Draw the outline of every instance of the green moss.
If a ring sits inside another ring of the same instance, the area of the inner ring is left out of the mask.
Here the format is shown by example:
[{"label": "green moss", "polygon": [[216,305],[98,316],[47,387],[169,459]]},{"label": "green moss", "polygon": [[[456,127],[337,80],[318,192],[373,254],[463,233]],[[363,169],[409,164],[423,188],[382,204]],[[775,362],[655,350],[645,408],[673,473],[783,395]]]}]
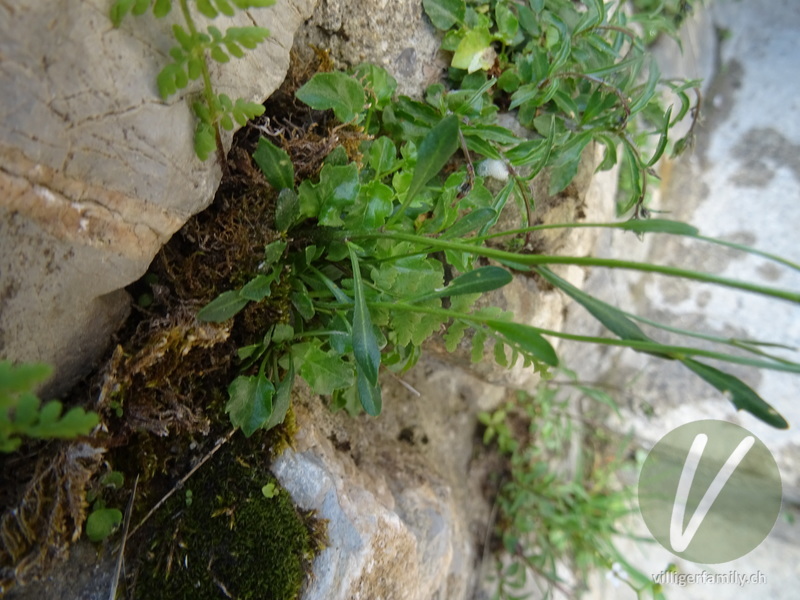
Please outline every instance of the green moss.
[{"label": "green moss", "polygon": [[261,489],[268,483],[278,484],[266,468],[266,454],[261,443],[236,437],[186,483],[186,491],[177,492],[165,505],[156,519],[156,532],[141,564],[135,588],[135,597],[144,600],[217,600],[224,598],[271,600],[292,600],[297,598],[306,574],[306,569],[319,546],[319,525],[307,516],[298,514],[287,492],[282,488],[274,498],[266,498]]}]

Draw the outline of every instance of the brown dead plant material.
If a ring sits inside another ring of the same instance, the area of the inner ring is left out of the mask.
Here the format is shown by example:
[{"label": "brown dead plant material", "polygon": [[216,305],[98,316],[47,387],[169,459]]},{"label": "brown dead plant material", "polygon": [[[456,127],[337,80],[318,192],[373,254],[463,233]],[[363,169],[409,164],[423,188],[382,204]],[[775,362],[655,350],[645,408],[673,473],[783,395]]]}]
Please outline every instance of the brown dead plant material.
[{"label": "brown dead plant material", "polygon": [[66,557],[69,545],[80,537],[86,516],[87,503],[85,499],[84,490],[100,466],[104,450],[84,442],[59,444],[55,456],[39,459],[33,479],[29,483],[17,508],[5,512],[0,519],[0,594],[4,593],[15,584],[23,584],[41,576],[51,564]]}]

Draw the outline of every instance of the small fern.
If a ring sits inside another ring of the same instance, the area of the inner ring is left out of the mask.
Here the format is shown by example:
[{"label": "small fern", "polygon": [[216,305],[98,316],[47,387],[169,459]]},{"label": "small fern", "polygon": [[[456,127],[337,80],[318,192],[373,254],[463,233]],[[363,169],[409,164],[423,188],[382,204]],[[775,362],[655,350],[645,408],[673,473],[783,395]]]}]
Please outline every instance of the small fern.
[{"label": "small fern", "polygon": [[[217,94],[212,86],[209,68],[208,57],[219,63],[227,63],[232,58],[242,58],[248,50],[252,50],[269,37],[271,31],[262,27],[230,27],[224,32],[210,24],[205,33],[198,30],[189,0],[178,0],[185,25],[174,24],[171,31],[177,43],[168,51],[172,60],[157,75],[157,87],[163,100],[188,86],[189,82],[202,78],[203,84],[203,95],[191,104],[198,121],[195,132],[194,149],[199,158],[205,161],[215,149],[222,155],[220,128],[231,131],[236,123],[243,126],[247,120],[263,114],[264,106],[240,98],[233,100],[225,94]],[[171,13],[173,0],[115,0],[111,7],[110,16],[115,27],[119,27],[123,19],[129,14],[140,17],[151,9],[154,16],[160,19]],[[221,15],[232,17],[238,11],[271,6],[276,0],[194,0],[193,5],[195,10],[208,19],[213,19]]]},{"label": "small fern", "polygon": [[34,388],[49,377],[51,368],[43,364],[23,364],[15,367],[8,361],[0,361],[0,452],[12,452],[20,446],[23,436],[41,439],[70,438],[88,434],[99,421],[98,414],[91,412],[87,413],[80,407],[73,408],[62,416],[62,404],[57,400],[50,401],[42,406],[40,400],[33,392]]}]

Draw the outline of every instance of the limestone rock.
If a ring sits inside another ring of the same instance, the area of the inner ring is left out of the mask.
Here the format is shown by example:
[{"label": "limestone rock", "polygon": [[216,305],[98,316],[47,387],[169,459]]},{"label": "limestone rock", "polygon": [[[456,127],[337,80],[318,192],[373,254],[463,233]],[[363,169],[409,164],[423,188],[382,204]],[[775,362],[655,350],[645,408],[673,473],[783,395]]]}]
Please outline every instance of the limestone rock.
[{"label": "limestone rock", "polygon": [[332,57],[344,66],[354,66],[363,62],[373,63],[388,70],[398,80],[398,93],[419,97],[429,84],[437,82],[449,64],[439,52],[440,35],[425,16],[421,0],[321,0],[313,17],[299,31],[296,37],[295,50],[301,55],[310,51],[309,45],[330,50]]},{"label": "limestone rock", "polygon": [[[215,160],[200,162],[193,153],[194,118],[187,101],[196,91],[195,87],[162,102],[154,84],[172,42],[170,17],[158,21],[150,15],[127,19],[118,31],[110,25],[108,0],[62,0],[54,4],[28,1],[0,4],[0,180],[0,357],[20,361],[46,361],[57,367],[53,394],[64,389],[91,365],[128,312],[128,297],[121,289],[142,275],[158,250],[189,217],[209,205],[222,173]],[[311,13],[315,0],[281,0],[272,8],[249,11],[228,24],[267,26],[273,36],[242,59],[213,67],[212,76],[220,92],[261,102],[284,80],[294,31]]]},{"label": "limestone rock", "polygon": [[485,403],[496,404],[506,391],[483,383],[465,374],[454,377],[451,369],[435,360],[424,360],[403,378],[422,395],[418,398],[391,378],[383,378],[384,412],[376,419],[363,415],[354,419],[343,413],[331,413],[318,399],[300,393],[293,399],[299,431],[294,449],[285,451],[272,470],[300,508],[317,510],[317,516],[328,520],[328,546],[317,558],[303,600],[467,600],[477,578],[475,564],[480,551],[474,540],[483,540],[489,509],[480,491],[480,477],[468,477],[474,434],[475,412]]}]

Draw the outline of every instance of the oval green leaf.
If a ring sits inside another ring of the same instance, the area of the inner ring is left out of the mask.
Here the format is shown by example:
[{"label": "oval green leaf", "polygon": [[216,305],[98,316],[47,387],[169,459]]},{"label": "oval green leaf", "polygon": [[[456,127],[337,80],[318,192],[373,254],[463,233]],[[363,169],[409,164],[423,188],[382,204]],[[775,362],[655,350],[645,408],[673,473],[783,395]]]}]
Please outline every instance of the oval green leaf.
[{"label": "oval green leaf", "polygon": [[325,110],[332,109],[337,119],[344,123],[351,121],[364,109],[366,99],[363,86],[353,78],[341,72],[333,72],[329,73],[317,73],[296,92],[296,97],[312,108],[318,110]]},{"label": "oval green leaf", "polygon": [[241,297],[238,291],[225,291],[199,311],[197,317],[199,321],[216,322],[222,322],[232,317],[245,307],[249,301],[248,299]]}]

